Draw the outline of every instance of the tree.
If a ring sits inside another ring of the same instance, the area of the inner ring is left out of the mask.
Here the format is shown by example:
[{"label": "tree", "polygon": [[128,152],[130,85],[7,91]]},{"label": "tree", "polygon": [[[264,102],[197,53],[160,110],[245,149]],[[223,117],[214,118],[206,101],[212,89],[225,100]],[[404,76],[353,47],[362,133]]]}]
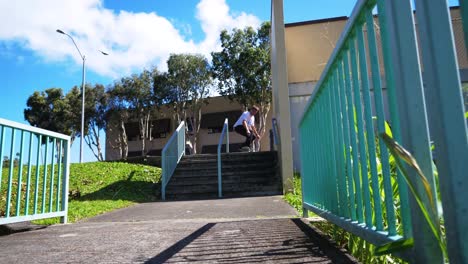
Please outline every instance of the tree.
[{"label": "tree", "polygon": [[168,69],[167,80],[170,92],[169,103],[173,105],[177,122],[180,123],[181,119],[186,121],[193,131],[188,136],[191,142],[195,153],[197,148],[198,136],[200,128],[202,106],[207,103],[207,98],[212,81],[210,68],[207,60],[203,55],[195,54],[171,54],[168,60]]},{"label": "tree", "polygon": [[126,100],[131,110],[132,117],[138,120],[141,143],[141,154],[142,156],[146,155],[146,140],[151,138],[151,131],[150,127],[151,123],[151,117],[154,112],[153,108],[154,104],[152,80],[152,72],[145,70],[139,75],[135,74],[122,80],[122,84],[126,92],[127,97]]},{"label": "tree", "polygon": [[128,104],[126,103],[126,99],[128,96],[121,82],[122,81],[117,81],[107,90],[108,100],[108,106],[106,112],[106,132],[108,136],[115,129],[117,130],[118,136],[111,141],[111,137],[107,137],[108,142],[112,148],[119,150],[121,160],[122,159],[127,159],[128,153],[128,140],[125,125],[129,118]]},{"label": "tree", "polygon": [[271,105],[272,96],[271,91],[270,39],[269,35],[270,29],[270,22],[264,22],[257,31],[250,27],[243,29],[236,29],[229,33],[225,29],[221,32],[220,37],[222,48],[221,52],[212,52],[213,62],[213,75],[217,79],[219,94],[227,96],[231,100],[237,101],[244,106],[244,110],[249,106],[255,104],[259,106],[259,117],[260,121],[259,134],[263,136],[266,129],[266,121]]},{"label": "tree", "polygon": [[33,126],[72,136],[71,137],[71,145],[75,137],[76,131],[72,124],[72,113],[70,105],[65,97],[61,88],[49,88],[42,92],[35,91],[27,100],[27,107],[24,111],[24,118]]},{"label": "tree", "polygon": [[[100,142],[100,131],[104,129],[106,124],[105,113],[107,106],[107,98],[104,87],[102,84],[97,84],[93,87],[87,84],[85,87],[86,91],[85,104],[84,139],[86,143],[91,150],[98,161],[103,161],[104,159]],[[67,93],[66,98],[72,110],[70,115],[71,117],[72,128],[75,132],[76,136],[81,136],[81,114],[82,108],[81,87],[75,86]]]},{"label": "tree", "polygon": [[125,127],[125,123],[131,120],[138,120],[141,143],[141,155],[143,156],[147,154],[146,143],[147,138],[151,140],[152,120],[158,113],[158,105],[165,100],[166,92],[161,89],[156,89],[155,84],[162,84],[161,74],[154,67],[151,71],[145,70],[142,73],[123,78],[117,82],[107,91],[108,97],[106,112],[107,128],[109,133],[117,127],[119,136],[113,142],[109,142],[113,148],[118,148],[121,154],[121,158],[126,159],[128,154],[128,141]]}]

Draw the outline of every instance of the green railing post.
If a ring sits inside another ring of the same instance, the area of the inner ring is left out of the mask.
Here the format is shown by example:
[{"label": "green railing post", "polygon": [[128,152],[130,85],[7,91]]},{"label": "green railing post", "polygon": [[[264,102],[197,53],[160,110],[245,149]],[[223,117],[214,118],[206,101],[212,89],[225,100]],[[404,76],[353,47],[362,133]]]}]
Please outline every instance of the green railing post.
[{"label": "green railing post", "polygon": [[[354,114],[354,110],[352,101],[353,97],[353,92],[351,79],[351,73],[349,65],[349,55],[350,51],[346,50],[344,57],[344,65],[346,89],[346,107],[348,110],[348,115],[349,127],[350,139],[352,154],[352,161],[353,177],[355,189],[355,201],[353,201],[356,205],[357,209],[354,209],[354,216],[353,220],[357,220],[359,223],[363,223],[363,214],[362,193],[360,177],[359,172],[359,166],[358,149],[357,145],[355,125]],[[354,49],[354,45],[351,45],[348,47]]]},{"label": "green railing post", "polygon": [[[360,70],[362,85],[362,94],[364,101],[364,109],[366,133],[367,144],[369,164],[371,176],[372,193],[375,215],[375,226],[378,231],[382,231],[383,229],[382,211],[381,207],[379,186],[378,181],[376,158],[375,136],[373,124],[371,103],[370,94],[370,88],[368,76],[368,72],[367,59],[364,40],[364,36],[362,26],[363,21],[358,22],[357,37],[359,52],[359,63],[361,71]],[[367,177],[364,174],[363,177]]]},{"label": "green railing post", "polygon": [[45,138],[45,147],[44,156],[43,175],[42,196],[42,202],[41,213],[45,213],[46,204],[47,184],[47,162],[48,152],[49,138],[47,135]]},{"label": "green railing post", "polygon": [[64,147],[64,142],[63,140],[59,140],[59,144],[58,161],[58,167],[57,184],[56,203],[56,211],[59,211],[61,188],[61,179],[63,162],[64,162],[62,158],[62,150]]},{"label": "green railing post", "polygon": [[26,187],[25,206],[24,214],[28,216],[29,210],[30,190],[31,176],[31,166],[33,150],[33,133],[30,133],[29,142],[29,148],[28,163],[28,167]]},{"label": "green railing post", "polygon": [[12,192],[12,188],[13,174],[15,155],[14,157],[15,147],[14,149],[15,143],[15,132],[16,132],[13,128],[12,132],[10,148],[10,160],[8,178],[8,184],[7,195],[6,206],[5,217],[10,217],[11,198]]},{"label": "green railing post", "polygon": [[[64,163],[65,163],[62,181],[63,190],[62,191],[62,198],[61,209],[63,212],[68,212],[68,204],[69,182],[69,176],[70,170],[69,172],[70,156],[70,142],[68,139],[64,147]],[[61,223],[67,223],[68,219],[68,217],[67,213],[61,218]]]},{"label": "green railing post", "polygon": [[[372,9],[367,9],[365,13],[366,20],[368,45],[369,49],[371,65],[373,89],[374,93],[374,101],[377,118],[376,120],[379,134],[381,133],[385,133],[385,117],[384,112],[382,86],[380,77],[381,73],[374,26],[374,17],[372,13]],[[393,206],[393,192],[391,184],[391,180],[389,158],[389,154],[382,137],[379,137],[380,157],[383,181],[383,187],[385,194],[385,200],[388,231],[391,236],[396,235],[395,211]]]},{"label": "green railing post", "polygon": [[52,209],[54,188],[54,184],[55,166],[55,154],[56,144],[56,140],[55,137],[52,141],[52,149],[51,168],[51,177],[50,182],[49,201],[49,212],[50,212],[54,211]]},{"label": "green railing post", "polygon": [[372,227],[372,209],[370,199],[370,194],[368,177],[365,177],[368,175],[367,156],[367,151],[365,143],[364,124],[362,114],[362,105],[360,87],[360,82],[358,72],[358,63],[356,51],[356,32],[352,31],[350,38],[350,43],[351,59],[353,80],[354,96],[355,113],[357,118],[357,126],[359,149],[358,148],[359,153],[360,161],[362,184],[363,196],[363,202],[365,213],[365,222],[367,227]]},{"label": "green railing post", "polygon": [[[467,192],[468,182],[468,133],[464,114],[465,112],[457,59],[455,49],[452,25],[449,8],[445,0],[437,0],[425,1],[415,0],[417,10],[416,15],[419,28],[424,69],[425,93],[430,123],[430,133],[434,141],[441,196],[442,200],[449,255],[450,263],[468,263],[468,196]],[[464,4],[462,1],[462,11],[464,26],[467,26],[467,19],[464,8]],[[468,28],[464,27],[464,32],[468,32]]]},{"label": "green railing post", "polygon": [[[385,74],[389,108],[391,119],[392,133],[394,138],[397,142],[401,142],[401,135],[400,122],[398,113],[395,80],[393,70],[393,63],[390,48],[389,36],[386,11],[385,6],[385,0],[377,0],[377,5],[379,13],[384,15],[379,16],[379,21],[382,43],[382,49],[385,68]],[[410,206],[404,206],[400,208],[401,219],[403,230],[403,235],[407,238],[412,237]],[[408,204],[408,190],[407,185],[400,171],[397,172],[397,177],[399,196],[401,204]]]},{"label": "green railing post", "polygon": [[38,135],[38,144],[36,156],[35,179],[34,199],[33,210],[34,214],[38,213],[37,212],[38,197],[39,187],[40,165],[40,159],[42,140],[42,135]]},{"label": "green railing post", "polygon": [[339,59],[340,63],[338,68],[339,76],[339,92],[340,94],[339,99],[339,103],[341,107],[341,117],[343,121],[344,150],[345,157],[346,161],[346,172],[343,176],[345,177],[345,183],[348,188],[347,204],[348,210],[347,209],[348,218],[352,219],[353,221],[356,220],[354,188],[353,174],[352,165],[352,160],[350,151],[350,147],[348,111],[346,101],[347,100],[345,91],[348,89],[347,85],[345,81],[345,73],[343,67],[344,60],[343,57],[346,57],[346,51],[347,47],[346,47]]},{"label": "green railing post", "polygon": [[[395,83],[399,100],[398,105],[402,131],[402,145],[411,152],[418,162],[434,193],[436,193],[432,168],[432,158],[430,149],[428,124],[426,114],[426,106],[424,100],[423,85],[420,66],[412,8],[409,0],[402,1],[385,1],[385,9],[389,31],[390,50],[392,54]],[[443,263],[443,256],[438,244],[431,230],[414,198],[410,200],[413,235],[415,243],[414,248],[413,261],[417,263]],[[418,178],[414,170],[409,169],[409,174],[419,193],[425,193],[423,184]],[[437,204],[437,200],[430,201],[423,195],[423,203],[430,209],[432,204]],[[431,210],[431,217],[439,224],[437,214]]]},{"label": "green railing post", "polygon": [[16,205],[16,216],[19,216],[21,211],[20,212],[21,202],[22,183],[23,165],[23,159],[24,139],[24,135],[25,131],[23,129],[21,132],[20,148],[19,157],[18,171],[17,190],[16,196],[17,194]]}]

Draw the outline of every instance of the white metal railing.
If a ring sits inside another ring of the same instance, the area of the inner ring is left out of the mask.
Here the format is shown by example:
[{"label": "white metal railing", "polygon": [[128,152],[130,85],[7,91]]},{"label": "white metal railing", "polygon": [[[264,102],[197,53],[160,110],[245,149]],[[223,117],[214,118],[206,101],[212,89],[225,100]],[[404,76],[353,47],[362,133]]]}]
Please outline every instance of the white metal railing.
[{"label": "white metal railing", "polygon": [[226,139],[226,153],[229,153],[229,135],[228,118],[226,118],[224,122],[224,123],[221,135],[219,141],[217,151],[218,172],[218,197],[221,198],[222,196],[222,178],[221,159],[221,152],[224,139],[225,137]]},{"label": "white metal railing", "polygon": [[[62,134],[14,122],[0,118],[0,157],[8,157],[0,162],[0,209],[2,213],[0,220],[0,224],[6,224],[55,217],[61,217],[61,223],[67,223],[69,170],[70,158],[70,137]],[[2,184],[6,182],[6,188]]]},{"label": "white metal railing", "polygon": [[170,180],[176,168],[178,163],[182,157],[185,153],[185,123],[186,122],[182,121],[165,146],[162,151],[161,166],[162,164],[162,180],[161,187],[162,199],[165,200],[165,192],[166,186]]}]

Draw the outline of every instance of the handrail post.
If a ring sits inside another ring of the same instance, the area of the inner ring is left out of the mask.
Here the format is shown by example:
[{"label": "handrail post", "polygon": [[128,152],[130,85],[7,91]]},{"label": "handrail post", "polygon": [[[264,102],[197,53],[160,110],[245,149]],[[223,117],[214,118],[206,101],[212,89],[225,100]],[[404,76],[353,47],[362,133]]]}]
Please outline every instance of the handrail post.
[{"label": "handrail post", "polygon": [[163,150],[161,160],[162,173],[161,171],[161,188],[162,200],[165,200],[165,184],[166,178],[165,174],[166,170],[166,154]]},{"label": "handrail post", "polygon": [[[70,171],[69,167],[70,163],[70,141],[66,139],[66,143],[64,147],[64,155],[65,161],[64,176],[62,179],[63,190],[62,193],[62,211],[67,212],[68,212],[68,204],[69,184],[69,175]],[[68,219],[68,215],[66,213],[61,219],[61,223],[67,223]],[[39,140],[39,144],[41,143]]]},{"label": "handrail post", "polygon": [[226,118],[224,122],[223,128],[221,134],[218,145],[217,150],[217,155],[218,175],[218,197],[222,199],[222,184],[221,157],[221,149],[224,137],[226,136],[226,153],[229,153],[229,135],[228,118]]}]

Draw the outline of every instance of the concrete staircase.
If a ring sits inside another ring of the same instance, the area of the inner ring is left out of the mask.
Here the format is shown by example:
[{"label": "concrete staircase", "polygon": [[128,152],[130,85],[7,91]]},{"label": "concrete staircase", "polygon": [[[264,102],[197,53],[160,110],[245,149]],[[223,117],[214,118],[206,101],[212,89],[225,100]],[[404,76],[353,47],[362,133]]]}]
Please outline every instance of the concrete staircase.
[{"label": "concrete staircase", "polygon": [[[222,162],[222,183],[223,197],[241,197],[252,196],[273,195],[282,194],[282,183],[278,161],[277,152],[238,153],[223,153],[221,158]],[[217,154],[202,154],[200,155],[184,156],[179,163],[171,179],[166,188],[166,200],[188,200],[218,198]]]}]

